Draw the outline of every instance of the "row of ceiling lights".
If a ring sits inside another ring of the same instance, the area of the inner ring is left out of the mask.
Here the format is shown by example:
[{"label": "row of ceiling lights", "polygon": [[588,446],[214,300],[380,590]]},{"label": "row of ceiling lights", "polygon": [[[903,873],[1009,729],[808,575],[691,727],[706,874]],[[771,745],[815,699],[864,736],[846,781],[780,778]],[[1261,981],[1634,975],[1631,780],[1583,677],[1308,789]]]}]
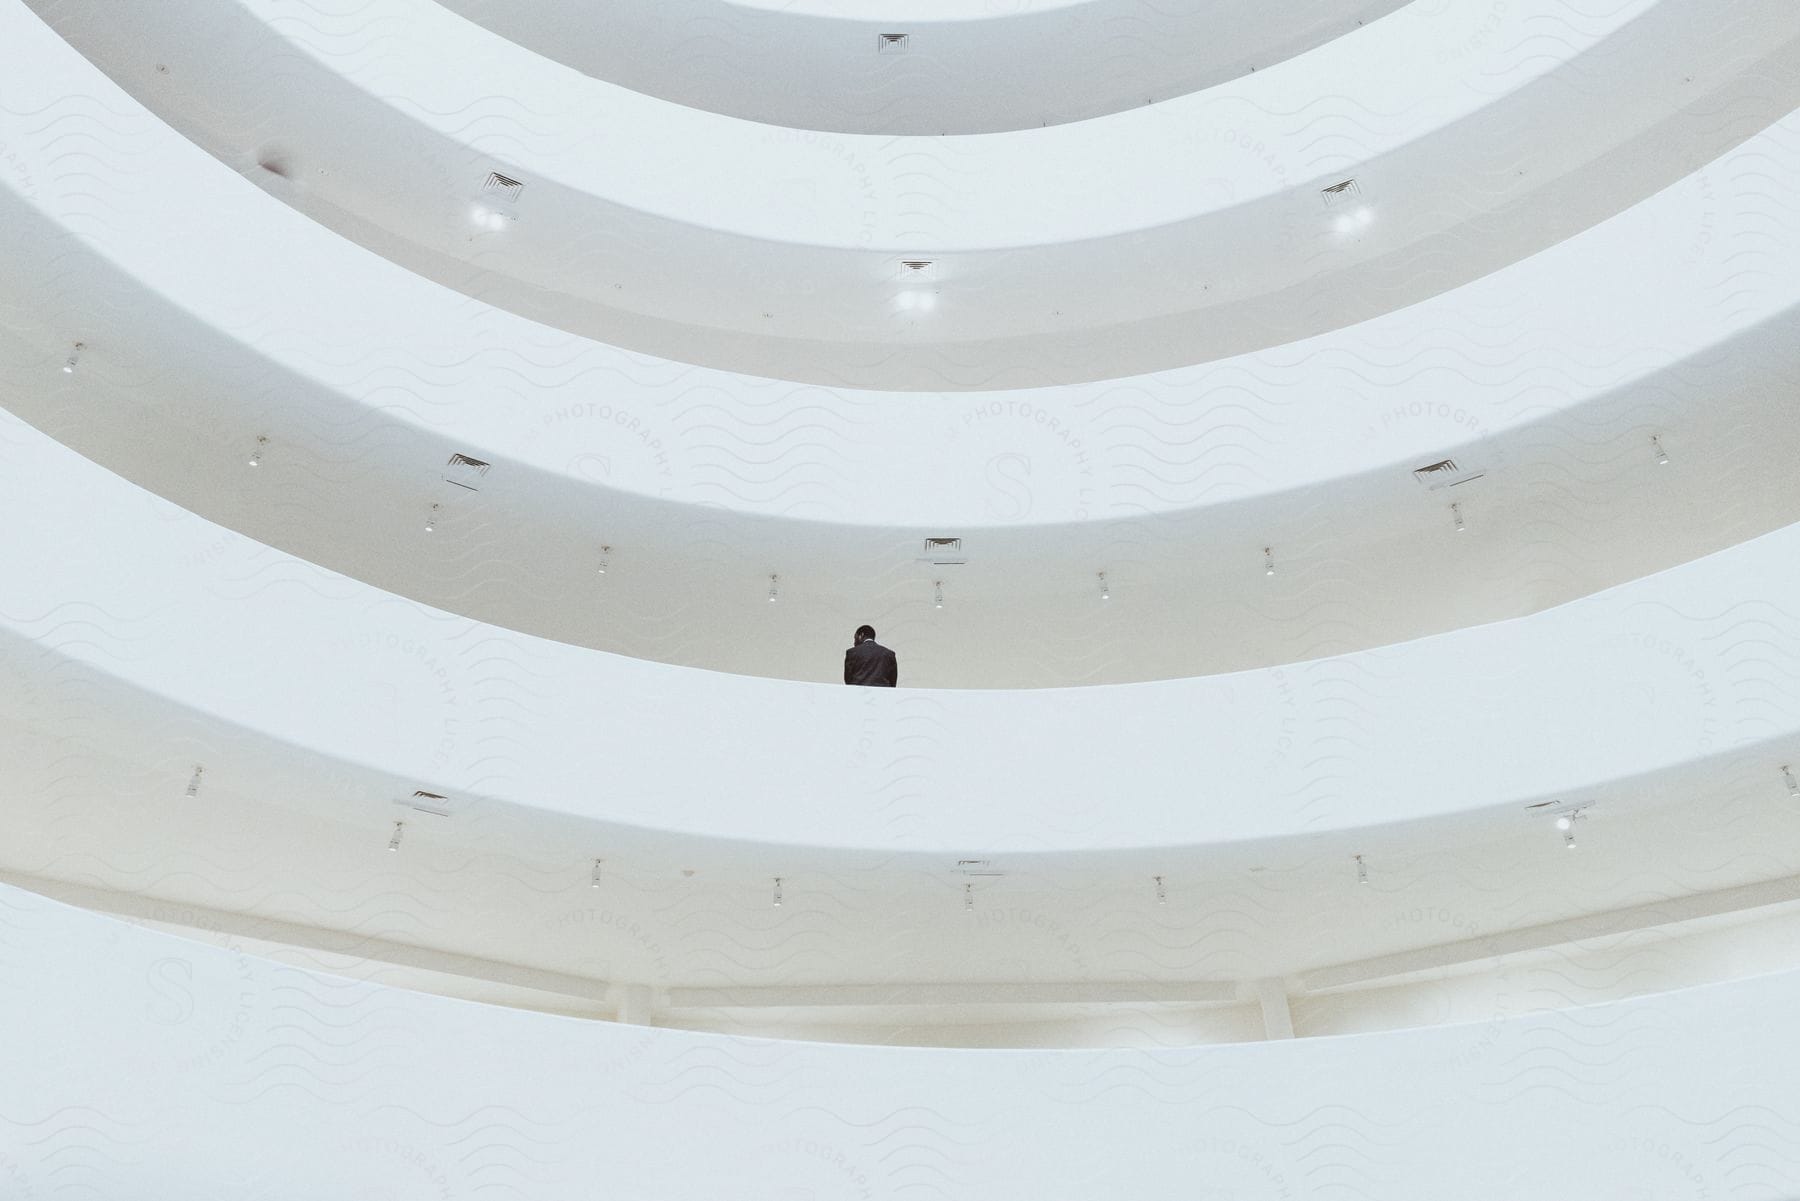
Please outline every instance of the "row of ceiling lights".
[{"label": "row of ceiling lights", "polygon": [[[1592,802],[1559,807],[1555,811],[1553,826],[1561,833],[1564,849],[1573,850],[1577,847],[1577,826],[1587,819]],[[1800,799],[1800,783],[1790,765],[1784,763],[1778,769],[1790,798]],[[1370,885],[1371,879],[1364,853],[1351,855],[1357,885]],[[183,793],[190,800],[198,797],[205,767],[196,763]],[[407,823],[395,819],[386,848],[390,852],[399,852]],[[1167,890],[1164,875],[1150,876],[1157,905],[1167,905]],[[594,858],[589,873],[590,888],[602,887],[604,858]],[[774,876],[772,902],[776,908],[784,903],[784,876]],[[973,909],[973,882],[964,881],[965,908]]]},{"label": "row of ceiling lights", "polygon": [[[259,467],[271,440],[266,435],[258,435],[246,463],[251,468]],[[1467,525],[1460,500],[1447,505],[1454,532],[1466,533]],[[435,532],[443,507],[442,503],[434,502],[429,505],[424,523],[425,533]],[[1652,434],[1649,439],[1656,463],[1667,466],[1670,460],[1659,434]],[[66,373],[74,373],[85,344],[75,341],[62,369]],[[1272,547],[1264,546],[1265,576],[1276,575],[1276,562]],[[777,602],[779,590],[779,576],[771,572],[767,597],[770,603]],[[1100,600],[1111,600],[1106,572],[1097,573]],[[603,545],[597,569],[598,574],[607,574],[611,545]],[[944,608],[943,584],[940,579],[934,582],[934,608]]]}]

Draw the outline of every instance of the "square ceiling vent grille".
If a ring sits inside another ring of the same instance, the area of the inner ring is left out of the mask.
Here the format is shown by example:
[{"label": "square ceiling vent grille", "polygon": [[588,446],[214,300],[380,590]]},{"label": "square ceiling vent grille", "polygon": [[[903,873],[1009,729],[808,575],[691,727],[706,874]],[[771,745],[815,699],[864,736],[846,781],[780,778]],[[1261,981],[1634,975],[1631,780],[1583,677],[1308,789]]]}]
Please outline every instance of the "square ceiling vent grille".
[{"label": "square ceiling vent grille", "polygon": [[959,537],[930,537],[923,540],[922,554],[917,561],[938,566],[956,566],[965,565],[968,561],[963,552],[963,540]]},{"label": "square ceiling vent grille", "polygon": [[1328,186],[1322,189],[1320,194],[1327,209],[1353,203],[1360,198],[1360,187],[1353,177]]},{"label": "square ceiling vent grille", "polygon": [[1486,472],[1466,467],[1453,459],[1444,459],[1412,470],[1414,479],[1429,490],[1434,491],[1467,483],[1482,478]]},{"label": "square ceiling vent grille", "polygon": [[482,482],[491,468],[491,463],[459,453],[451,454],[442,477],[445,482],[470,491],[480,491]]},{"label": "square ceiling vent grille", "polygon": [[889,55],[906,53],[909,48],[910,36],[904,33],[878,33],[877,48],[878,54]]},{"label": "square ceiling vent grille", "polygon": [[415,790],[410,796],[396,799],[395,804],[415,811],[448,818],[452,812],[451,802],[446,796],[423,790]]},{"label": "square ceiling vent grille", "polygon": [[517,200],[524,186],[522,182],[497,172],[491,172],[487,177],[482,187],[482,194],[491,199],[497,199],[509,202]]}]

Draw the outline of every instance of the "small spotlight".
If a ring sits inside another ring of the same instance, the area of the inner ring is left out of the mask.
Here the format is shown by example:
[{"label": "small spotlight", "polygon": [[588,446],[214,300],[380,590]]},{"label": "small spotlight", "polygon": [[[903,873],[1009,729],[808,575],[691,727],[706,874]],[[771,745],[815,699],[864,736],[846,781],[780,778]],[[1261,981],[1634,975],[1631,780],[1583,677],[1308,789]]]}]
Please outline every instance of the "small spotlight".
[{"label": "small spotlight", "polygon": [[1356,222],[1352,214],[1344,213],[1335,218],[1334,223],[1335,231],[1340,234],[1350,234],[1356,227]]},{"label": "small spotlight", "polygon": [[195,765],[191,776],[185,790],[185,796],[191,799],[197,797],[204,769],[201,765]]},{"label": "small spotlight", "polygon": [[944,609],[944,601],[941,581],[934,581],[934,607],[939,610]]},{"label": "small spotlight", "polygon": [[1265,563],[1265,575],[1272,577],[1275,573],[1275,562],[1273,558],[1271,547],[1264,547]]},{"label": "small spotlight", "polygon": [[1105,601],[1110,600],[1110,593],[1106,573],[1103,571],[1098,573],[1099,586],[1100,592],[1100,600]]},{"label": "small spotlight", "polygon": [[1371,224],[1373,220],[1373,215],[1372,208],[1365,205],[1356,210],[1354,217],[1357,225],[1365,227]]},{"label": "small spotlight", "polygon": [[1661,443],[1659,434],[1651,436],[1651,442],[1656,455],[1656,462],[1660,465],[1667,465],[1670,461],[1666,452]]},{"label": "small spotlight", "polygon": [[783,903],[783,878],[779,877],[775,877],[773,891],[773,907],[781,907]]},{"label": "small spotlight", "polygon": [[1556,828],[1563,831],[1567,831],[1571,829],[1573,825],[1573,817],[1568,814],[1563,814],[1558,817],[1555,822]]},{"label": "small spotlight", "polygon": [[601,546],[601,556],[597,568],[597,574],[603,575],[607,574],[609,564],[610,548],[609,544]]},{"label": "small spotlight", "polygon": [[964,887],[964,908],[966,912],[972,912],[974,908],[973,898],[972,883],[966,881]]},{"label": "small spotlight", "polygon": [[1791,797],[1800,798],[1800,784],[1789,765],[1782,765],[1781,770],[1784,781]]},{"label": "small spotlight", "polygon": [[1153,876],[1155,887],[1155,891],[1156,901],[1158,905],[1166,905],[1167,900],[1166,889],[1164,883],[1164,879],[1161,875]]},{"label": "small spotlight", "polygon": [[601,887],[602,879],[602,859],[596,858],[593,862],[590,875],[590,888],[597,889]]},{"label": "small spotlight", "polygon": [[270,440],[265,436],[257,436],[256,445],[248,459],[248,466],[254,468],[260,466],[264,449]]},{"label": "small spotlight", "polygon": [[1453,518],[1455,531],[1459,533],[1464,532],[1466,528],[1459,502],[1452,502],[1450,508]]},{"label": "small spotlight", "polygon": [[400,847],[404,826],[403,821],[394,821],[393,826],[393,831],[387,846],[388,852],[397,852]]},{"label": "small spotlight", "polygon": [[1563,837],[1564,849],[1572,851],[1577,848],[1576,834],[1571,830],[1564,833]]},{"label": "small spotlight", "polygon": [[441,509],[441,504],[437,503],[433,503],[430,507],[424,526],[426,532],[434,532],[436,527],[437,517]]},{"label": "small spotlight", "polygon": [[768,602],[772,604],[776,603],[778,594],[778,575],[773,573],[769,577],[769,587],[767,597]]},{"label": "small spotlight", "polygon": [[1353,856],[1356,864],[1357,880],[1358,885],[1368,885],[1370,881],[1363,855],[1357,854]]},{"label": "small spotlight", "polygon": [[77,341],[72,346],[71,351],[62,367],[62,372],[66,374],[74,374],[81,354],[85,347],[83,342]]}]

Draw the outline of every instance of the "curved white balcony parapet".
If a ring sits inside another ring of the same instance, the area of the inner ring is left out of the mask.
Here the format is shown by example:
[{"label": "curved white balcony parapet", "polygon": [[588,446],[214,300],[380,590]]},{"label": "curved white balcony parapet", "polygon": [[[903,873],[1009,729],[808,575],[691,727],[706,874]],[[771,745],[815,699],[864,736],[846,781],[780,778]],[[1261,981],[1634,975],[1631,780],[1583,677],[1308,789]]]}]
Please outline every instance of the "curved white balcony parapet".
[{"label": "curved white balcony parapet", "polygon": [[269,550],[153,499],[27,427],[6,423],[4,504],[33,518],[0,526],[0,616],[7,640],[47,662],[99,670],[124,692],[218,719],[286,745],[436,791],[488,798],[553,815],[742,843],[947,861],[972,850],[1025,856],[1266,842],[1452,819],[1510,821],[1526,803],[1583,796],[1621,809],[1685,795],[1722,770],[1769,778],[1800,739],[1800,629],[1788,603],[1800,578],[1800,526],[1524,620],[1281,669],[1141,685],[1027,692],[856,690],[722,675],[577,650],[432,611]]},{"label": "curved white balcony parapet", "polygon": [[839,1046],[734,1038],[561,1018],[437,998],[292,968],[108,920],[8,888],[0,893],[0,1019],[17,1049],[0,1081],[0,1130],[11,1135],[4,1169],[19,1197],[77,1188],[102,1196],[252,1195],[274,1199],[515,1191],[548,1201],[593,1196],[596,1180],[620,1196],[827,1195],[1087,1196],[1121,1201],[1205,1186],[1221,1195],[1275,1199],[1325,1187],[1397,1200],[1732,1196],[1743,1201],[1787,1201],[1800,1161],[1790,1082],[1800,1073],[1800,974],[1782,973],[1577,1009],[1423,1030],[1194,1049],[986,1052]]},{"label": "curved white balcony parapet", "polygon": [[[1800,252],[1770,231],[1793,223],[1800,126],[1792,116],[1668,191],[1568,242],[1433,302],[1296,346],[1128,382],[957,397],[827,391],[648,362],[469,303],[333,237],[252,190],[120,96],[87,98],[44,78],[6,127],[7,293],[16,318],[0,339],[10,406],[74,447],[179,503],[267,542],[395,592],[514,629],[649,658],[785,677],[831,678],[831,655],[787,649],[868,619],[909,647],[915,684],[1017,686],[1172,677],[1317,657],[1530,612],[1800,520],[1800,482],[1784,468],[1800,450],[1781,398],[1794,364]],[[1456,535],[1448,492],[1427,490],[1412,470],[1448,457],[1487,477],[1454,492],[1470,532]],[[740,637],[746,607],[761,608],[770,573],[782,578],[779,636]],[[944,571],[918,562],[924,535],[964,536],[969,564]],[[442,482],[452,452],[494,465],[479,495]],[[228,484],[261,436],[272,442],[256,491]],[[1097,625],[1101,570],[1130,629]],[[68,48],[43,32],[46,55],[93,77]],[[72,341],[87,342],[79,375],[56,372]],[[233,255],[196,259],[184,245],[228,240]],[[416,536],[431,504],[444,506],[437,538]],[[596,592],[603,545],[617,567]],[[215,197],[202,212],[186,200],[189,186]],[[949,619],[931,607],[941,578]],[[1281,570],[1265,578],[1264,546]]]},{"label": "curved white balcony parapet", "polygon": [[[1634,0],[1592,15],[1559,0],[1510,4],[1468,60],[1465,36],[1417,4],[1267,72],[1162,105],[1052,129],[954,139],[874,138],[782,131],[671,105],[561,69],[431,4],[397,0],[296,14],[285,0],[201,0],[183,6],[62,4],[46,9],[60,31],[189,136],[321,221],[437,281],[544,322],[662,357],[781,378],[915,389],[1012,387],[1155,370],[1294,340],[1401,307],[1512,262],[1614,213],[1708,161],[1800,102],[1800,12],[1786,0]],[[11,10],[6,26],[26,66],[20,94],[61,93],[67,76],[27,12]],[[1332,209],[1320,189],[1355,178],[1356,206]],[[492,171],[523,183],[512,202],[482,192]],[[930,262],[928,287],[902,263]]]},{"label": "curved white balcony parapet", "polygon": [[[1403,0],[1332,0],[1295,7],[1230,0],[1182,0],[1174,4],[1129,0],[1019,0],[1003,5],[973,5],[955,0],[897,5],[885,14],[862,3],[751,3],[741,0],[612,0],[603,11],[569,0],[536,0],[529,4],[450,0],[444,6],[539,54],[599,79],[687,106],[790,128],[869,134],[964,134],[1031,128],[1094,117],[1179,96],[1268,67],[1399,8]],[[1455,20],[1453,8],[1437,18]]]}]

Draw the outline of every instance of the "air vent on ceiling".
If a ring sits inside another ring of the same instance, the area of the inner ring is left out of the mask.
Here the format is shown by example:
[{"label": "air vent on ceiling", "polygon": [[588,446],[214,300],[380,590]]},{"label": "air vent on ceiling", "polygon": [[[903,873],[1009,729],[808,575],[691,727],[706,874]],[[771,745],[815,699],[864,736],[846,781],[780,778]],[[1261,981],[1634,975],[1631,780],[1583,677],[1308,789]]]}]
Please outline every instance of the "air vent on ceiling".
[{"label": "air vent on ceiling", "polygon": [[447,817],[451,815],[451,806],[448,798],[440,794],[416,789],[409,797],[397,799],[395,804],[420,812]]},{"label": "air vent on ceiling", "polygon": [[482,193],[489,198],[511,202],[517,200],[524,186],[522,182],[496,172],[490,172],[482,186]]},{"label": "air vent on ceiling", "polygon": [[904,33],[882,33],[878,35],[877,50],[879,54],[898,54],[905,53],[909,47],[909,35]]},{"label": "air vent on ceiling", "polygon": [[993,861],[984,859],[962,859],[957,861],[956,871],[966,877],[1003,877],[1006,873],[994,867]]},{"label": "air vent on ceiling", "polygon": [[1444,459],[1414,469],[1412,473],[1416,481],[1429,490],[1438,490],[1463,484],[1482,478],[1486,472],[1465,467],[1453,459]]},{"label": "air vent on ceiling", "polygon": [[937,263],[933,260],[918,258],[899,259],[897,274],[902,281],[911,281],[934,280],[937,275]]},{"label": "air vent on ceiling", "polygon": [[1326,207],[1331,208],[1356,201],[1360,196],[1360,188],[1355,178],[1349,178],[1321,189],[1321,195]]},{"label": "air vent on ceiling", "polygon": [[447,469],[442,477],[445,482],[472,491],[479,491],[481,482],[491,467],[490,463],[459,453],[451,455],[447,462]]},{"label": "air vent on ceiling", "polygon": [[924,539],[922,554],[919,561],[939,566],[962,565],[967,564],[967,559],[962,553],[962,539],[958,537],[929,537]]}]

